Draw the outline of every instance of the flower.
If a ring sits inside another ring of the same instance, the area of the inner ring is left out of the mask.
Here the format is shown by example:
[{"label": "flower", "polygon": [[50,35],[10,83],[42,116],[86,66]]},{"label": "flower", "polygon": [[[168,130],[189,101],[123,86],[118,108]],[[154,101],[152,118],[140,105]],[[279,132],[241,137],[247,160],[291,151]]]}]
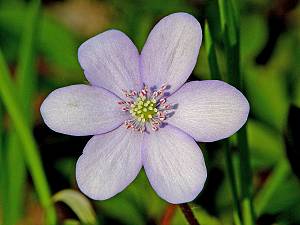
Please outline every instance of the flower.
[{"label": "flower", "polygon": [[143,166],[152,186],[159,196],[169,202],[174,204],[192,201],[201,191],[204,185],[207,175],[204,159],[200,149],[196,142],[210,142],[226,138],[233,134],[243,126],[247,119],[249,111],[249,103],[240,91],[224,82],[215,80],[185,82],[191,73],[196,63],[202,39],[202,31],[199,22],[192,16],[186,13],[175,13],[164,18],[153,28],[140,54],[129,38],[121,32],[116,30],[109,30],[91,38],[81,45],[78,51],[79,62],[90,85],[73,85],[55,90],[46,98],[41,107],[41,114],[46,124],[54,131],[75,136],[94,135],[86,145],[76,165],[76,178],[80,190],[92,199],[101,200],[107,199],[120,192],[133,181]]}]

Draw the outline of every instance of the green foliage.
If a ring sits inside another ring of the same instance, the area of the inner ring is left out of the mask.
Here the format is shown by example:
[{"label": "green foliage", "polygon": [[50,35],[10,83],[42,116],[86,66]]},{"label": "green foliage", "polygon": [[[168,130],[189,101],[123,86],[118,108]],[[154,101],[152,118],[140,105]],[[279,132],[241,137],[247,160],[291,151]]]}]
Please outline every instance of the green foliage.
[{"label": "green foliage", "polygon": [[[128,187],[114,198],[98,203],[100,209],[102,209],[104,213],[111,217],[123,222],[125,224],[132,225],[136,225],[145,224],[145,221],[154,218],[160,218],[165,207],[166,203],[158,197],[149,184],[146,177],[144,171],[141,171],[135,181]],[[119,209],[122,208],[122,210]]]},{"label": "green foliage", "polygon": [[[95,213],[88,199],[85,197],[79,192],[72,190],[62,190],[54,195],[53,197],[53,201],[56,202],[63,202],[69,206],[74,212],[82,223],[88,225],[96,225],[97,223]],[[65,222],[65,224],[73,224],[77,221],[70,221],[70,220]]]},{"label": "green foliage", "polygon": [[281,132],[286,123],[286,119],[288,107],[288,100],[287,96],[283,77],[279,76],[277,72],[273,70],[269,71],[264,68],[257,68],[249,67],[245,72],[245,81],[247,89],[248,96],[250,101],[253,114],[261,120]]},{"label": "green foliage", "polygon": [[[35,43],[37,51],[41,53],[51,68],[50,72],[52,76],[50,78],[63,83],[66,82],[82,82],[82,78],[80,74],[80,68],[77,59],[77,48],[80,47],[76,37],[62,25],[60,24],[53,18],[45,12],[42,12],[40,16],[39,27]],[[8,4],[8,5],[0,8],[0,27],[5,30],[14,37],[20,35],[26,11],[26,7],[22,5],[16,7],[13,5]],[[6,40],[8,43],[2,47],[4,47],[5,53],[11,51],[11,49],[5,49],[6,45],[13,45],[11,42],[15,43],[18,39],[14,38]],[[13,58],[17,53],[11,56]]]},{"label": "green foliage", "polygon": [[72,219],[66,219],[63,224],[64,225],[80,225],[80,222],[76,220]]},{"label": "green foliage", "polygon": [[[33,1],[27,8],[26,16],[19,49],[18,65],[16,75],[16,86],[18,90],[18,95],[20,99],[26,121],[30,127],[32,126],[33,114],[32,102],[37,83],[35,64],[35,41],[37,24],[37,19],[39,15],[39,2]],[[8,192],[8,206],[4,216],[4,224],[16,224],[18,220],[22,217],[22,208],[25,200],[22,198],[25,187],[26,172],[25,163],[22,156],[21,143],[13,127],[8,135],[7,148],[7,170],[10,175],[7,180]]]},{"label": "green foliage", "polygon": [[277,164],[280,159],[284,158],[284,147],[283,138],[279,133],[260,122],[253,120],[249,120],[248,124],[248,128],[249,146],[251,150],[250,155],[251,153],[251,160],[254,169],[259,170],[270,168]]},{"label": "green foliage", "polygon": [[47,217],[49,224],[55,224],[55,215],[54,210],[51,206],[50,195],[48,186],[44,172],[42,166],[36,143],[31,132],[29,128],[26,124],[19,99],[15,92],[13,92],[14,88],[14,85],[10,77],[8,69],[2,53],[0,50],[0,93],[1,97],[15,127],[17,133],[23,146],[24,150],[23,154],[28,164],[29,168],[37,189],[37,192],[44,207],[48,212]]}]

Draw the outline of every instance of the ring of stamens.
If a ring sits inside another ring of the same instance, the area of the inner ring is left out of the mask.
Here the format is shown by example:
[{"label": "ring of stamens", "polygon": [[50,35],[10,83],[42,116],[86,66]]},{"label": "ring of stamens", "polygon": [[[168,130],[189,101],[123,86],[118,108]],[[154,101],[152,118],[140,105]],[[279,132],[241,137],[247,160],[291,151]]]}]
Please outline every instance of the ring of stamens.
[{"label": "ring of stamens", "polygon": [[123,90],[124,93],[127,100],[118,102],[118,104],[122,106],[121,110],[125,112],[129,112],[131,116],[131,119],[125,121],[124,123],[127,129],[132,129],[143,133],[146,129],[146,125],[150,124],[152,130],[156,131],[167,117],[169,116],[169,111],[173,109],[172,105],[168,103],[164,96],[164,92],[167,86],[163,85],[162,87],[155,91],[151,92],[149,91],[146,85],[140,92],[132,91],[134,90],[127,91]]}]

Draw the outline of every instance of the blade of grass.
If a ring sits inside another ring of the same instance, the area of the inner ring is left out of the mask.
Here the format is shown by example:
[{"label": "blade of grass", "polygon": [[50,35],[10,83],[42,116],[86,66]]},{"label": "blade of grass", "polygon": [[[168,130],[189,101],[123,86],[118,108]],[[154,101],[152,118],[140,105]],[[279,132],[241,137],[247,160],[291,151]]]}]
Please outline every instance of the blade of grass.
[{"label": "blade of grass", "polygon": [[226,59],[227,69],[227,81],[236,87],[240,87],[240,79],[239,72],[240,68],[239,53],[239,31],[238,27],[237,22],[234,22],[232,12],[228,12],[229,8],[229,1],[221,0],[219,0],[219,6],[221,23],[221,27],[222,31],[221,31],[225,48]]},{"label": "blade of grass", "polygon": [[255,224],[254,212],[253,208],[252,199],[252,176],[250,164],[249,148],[248,143],[246,126],[243,126],[237,134],[238,143],[238,147],[240,150],[240,163],[239,161],[240,169],[240,173],[241,191],[242,207],[243,217],[243,221],[245,225],[250,225]]},{"label": "blade of grass", "polygon": [[239,197],[238,193],[237,184],[236,178],[234,170],[232,155],[232,153],[230,150],[230,145],[229,140],[225,140],[225,153],[226,165],[227,173],[229,178],[230,186],[234,203],[233,208],[233,215],[234,221],[236,225],[241,225],[242,223],[242,217],[241,206],[239,201]]},{"label": "blade of grass", "polygon": [[23,111],[25,114],[26,118],[29,123],[33,120],[32,115],[32,108],[27,107],[32,105],[32,100],[34,93],[35,88],[36,90],[36,84],[37,80],[35,66],[35,48],[37,33],[37,28],[39,19],[40,7],[40,1],[34,0],[29,5],[27,11],[27,20],[25,21],[25,25],[23,30],[21,43],[19,53],[19,57],[17,70],[16,74],[17,76],[16,80],[19,94],[22,102]]},{"label": "blade of grass", "polygon": [[12,128],[9,133],[6,145],[6,168],[7,174],[6,178],[7,196],[7,209],[5,214],[3,217],[3,225],[7,225],[16,224],[22,216],[22,211],[24,207],[24,194],[25,188],[24,188],[26,180],[26,169],[24,161],[23,156],[20,152],[20,148],[23,148],[16,134],[14,129]]},{"label": "blade of grass", "polygon": [[262,215],[263,214],[265,209],[272,197],[274,197],[274,194],[278,187],[284,183],[284,181],[288,176],[290,172],[290,168],[288,162],[285,160],[287,159],[283,159],[278,162],[272,173],[268,178],[265,184],[262,188],[257,195],[255,199],[256,212],[258,216]]},{"label": "blade of grass", "polygon": [[[243,91],[243,84],[241,75],[240,70],[240,45],[239,14],[237,11],[238,7],[235,1],[231,1],[219,0],[219,6],[221,18],[222,34],[224,42],[226,58],[227,70],[227,74],[228,82]],[[254,212],[252,202],[252,176],[250,164],[250,160],[246,126],[243,126],[237,134],[239,152],[240,164],[240,173],[241,193],[243,225],[251,225],[255,223]]]},{"label": "blade of grass", "polygon": [[[4,112],[2,102],[0,98],[0,167],[3,165],[1,164],[4,160],[3,159],[3,141],[4,125]],[[0,181],[3,179],[1,179],[2,177],[2,172],[0,169]]]},{"label": "blade of grass", "polygon": [[207,55],[209,66],[211,77],[212,79],[221,80],[222,80],[221,74],[219,69],[219,65],[218,65],[216,53],[215,48],[211,34],[207,20],[205,23],[205,47]]},{"label": "blade of grass", "polygon": [[56,224],[56,217],[55,210],[51,197],[49,188],[43,168],[37,146],[31,131],[27,125],[26,120],[23,114],[21,105],[15,91],[15,87],[10,77],[9,73],[2,51],[0,51],[0,94],[14,126],[22,144],[23,148],[23,154],[25,159],[31,175],[39,198],[42,205],[46,212],[46,218],[47,224],[52,225]]},{"label": "blade of grass", "polygon": [[6,161],[5,159],[6,157],[4,149],[4,108],[1,99],[0,100],[0,194],[1,202],[0,200],[1,206],[0,204],[0,209],[2,209],[2,219],[3,221],[5,219],[5,215],[8,211],[8,205],[7,192],[6,179],[7,181]]},{"label": "blade of grass", "polygon": [[[225,154],[226,158],[225,162],[227,173],[229,178],[230,188],[232,193],[232,197],[234,202],[233,206],[234,220],[236,225],[241,225],[242,214],[241,213],[241,208],[239,202],[237,187],[237,184],[233,165],[232,156],[230,151],[230,147],[228,139],[224,141],[225,147]],[[222,80],[221,74],[220,71],[217,60],[216,53],[214,45],[210,31],[208,22],[206,20],[205,27],[205,46],[208,59],[208,62],[212,79]]]},{"label": "blade of grass", "polygon": [[[3,151],[3,147],[4,143],[3,144],[4,137],[3,139],[4,129],[4,109],[1,99],[0,99],[0,160],[1,160],[3,155],[1,153],[2,153],[1,151]],[[1,170],[0,172],[1,174]]]},{"label": "blade of grass", "polygon": [[[33,1],[29,3],[27,11],[27,18],[25,20],[20,46],[19,55],[18,66],[16,74],[17,84],[17,88],[21,105],[23,109],[24,117],[29,127],[31,128],[33,111],[32,101],[36,82],[36,72],[34,68],[35,65],[34,60],[34,46],[40,5],[39,1]],[[20,154],[22,146],[20,141],[13,127],[12,127],[8,136],[7,151],[7,155],[8,173],[10,174],[7,185],[9,189],[8,196],[9,210],[6,215],[7,221],[4,221],[4,224],[16,224],[21,217],[24,200],[23,195],[26,177],[26,170],[24,160],[22,154]]]}]

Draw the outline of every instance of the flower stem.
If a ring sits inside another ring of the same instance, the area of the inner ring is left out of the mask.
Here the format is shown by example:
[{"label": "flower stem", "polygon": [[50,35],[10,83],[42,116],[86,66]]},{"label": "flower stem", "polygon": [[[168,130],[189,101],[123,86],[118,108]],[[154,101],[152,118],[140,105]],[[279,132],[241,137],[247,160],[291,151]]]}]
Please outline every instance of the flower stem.
[{"label": "flower stem", "polygon": [[167,207],[161,220],[161,223],[159,224],[164,225],[170,225],[171,223],[171,221],[176,211],[176,205],[172,204],[169,204]]},{"label": "flower stem", "polygon": [[200,225],[200,224],[195,217],[193,212],[192,211],[192,210],[188,203],[183,203],[179,205],[181,210],[183,213],[186,219],[190,225]]}]

